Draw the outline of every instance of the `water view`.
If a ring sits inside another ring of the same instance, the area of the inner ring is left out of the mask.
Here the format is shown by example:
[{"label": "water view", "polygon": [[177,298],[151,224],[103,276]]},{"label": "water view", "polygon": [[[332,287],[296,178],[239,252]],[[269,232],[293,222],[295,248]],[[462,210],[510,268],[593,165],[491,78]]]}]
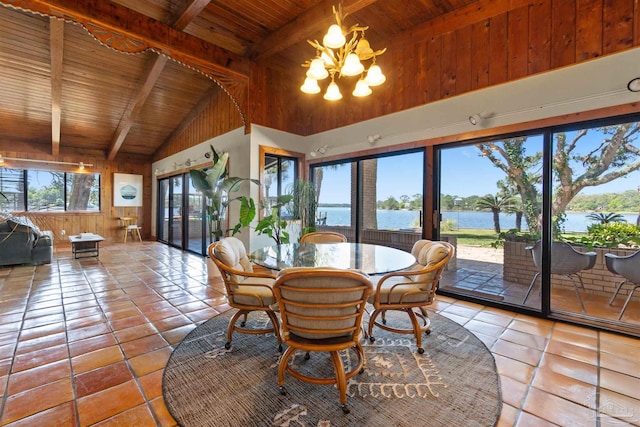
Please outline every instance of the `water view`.
[{"label": "water view", "polygon": [[[493,229],[493,216],[491,212],[466,211],[447,211],[442,213],[442,220],[451,221],[453,229]],[[402,229],[415,228],[419,226],[419,211],[405,210],[377,210],[378,229]],[[333,226],[350,226],[351,209],[347,207],[318,207],[318,213],[323,215],[326,213],[326,225]],[[586,217],[587,213],[566,213],[567,220],[564,225],[565,230],[577,232],[584,231],[594,222]],[[500,225],[502,230],[507,230],[515,227],[515,215],[500,213]],[[637,218],[637,214],[623,214],[624,218],[628,222],[635,224]],[[526,224],[523,219],[523,229],[526,229]]]}]

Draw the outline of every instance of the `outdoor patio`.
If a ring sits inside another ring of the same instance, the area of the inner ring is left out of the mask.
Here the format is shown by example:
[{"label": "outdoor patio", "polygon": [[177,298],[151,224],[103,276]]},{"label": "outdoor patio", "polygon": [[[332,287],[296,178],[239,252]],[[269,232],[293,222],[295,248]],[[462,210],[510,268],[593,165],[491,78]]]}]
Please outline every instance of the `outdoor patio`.
[{"label": "outdoor patio", "polygon": [[[440,285],[440,289],[498,301],[509,304],[522,305],[529,284],[513,283],[505,280],[503,276],[503,250],[499,249],[462,245],[458,244],[457,249],[457,269],[451,269],[444,272]],[[604,296],[581,292],[587,315],[599,319],[616,322],[625,299],[620,296],[609,306],[609,296]],[[581,313],[579,302],[573,290],[559,287],[554,287],[552,291],[552,310],[574,313]],[[620,322],[635,325],[640,325],[640,302],[632,299]],[[526,306],[532,308],[540,307],[540,279],[538,281],[527,301]]]}]

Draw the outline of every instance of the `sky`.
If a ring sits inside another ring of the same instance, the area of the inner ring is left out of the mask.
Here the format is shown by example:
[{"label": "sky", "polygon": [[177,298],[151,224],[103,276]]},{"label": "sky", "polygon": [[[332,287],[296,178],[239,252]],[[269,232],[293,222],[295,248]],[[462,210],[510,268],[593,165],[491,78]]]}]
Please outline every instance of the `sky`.
[{"label": "sky", "polygon": [[[441,193],[464,197],[476,195],[494,194],[498,191],[496,182],[504,177],[504,173],[495,167],[488,159],[481,157],[478,149],[474,146],[452,147],[442,151]],[[421,173],[423,161],[420,152],[378,159],[378,200],[384,200],[391,196],[397,198],[402,195],[412,196],[422,192]],[[342,165],[336,170],[326,168],[321,191],[321,203],[349,203],[351,191],[350,182],[350,166]],[[637,190],[640,185],[640,171],[635,171],[624,178],[620,178],[610,183],[583,189],[581,194],[617,193],[629,190]],[[593,128],[580,142],[579,148],[581,153],[594,149],[604,137]],[[540,150],[542,138],[538,136],[529,138],[532,149]],[[574,165],[575,173],[581,173],[580,166]],[[572,133],[567,132],[567,139],[571,139]],[[640,141],[636,140],[635,145],[639,147]]]}]

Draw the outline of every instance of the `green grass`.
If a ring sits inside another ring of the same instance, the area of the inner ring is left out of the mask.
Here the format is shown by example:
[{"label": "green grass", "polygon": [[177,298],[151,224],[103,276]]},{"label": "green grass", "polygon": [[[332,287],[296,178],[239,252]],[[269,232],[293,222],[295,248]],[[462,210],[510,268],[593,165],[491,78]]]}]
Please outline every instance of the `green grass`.
[{"label": "green grass", "polygon": [[491,244],[497,240],[497,235],[494,230],[482,229],[462,229],[460,230],[446,230],[441,231],[441,235],[452,235],[457,236],[457,240],[458,244],[486,247],[491,247]]}]

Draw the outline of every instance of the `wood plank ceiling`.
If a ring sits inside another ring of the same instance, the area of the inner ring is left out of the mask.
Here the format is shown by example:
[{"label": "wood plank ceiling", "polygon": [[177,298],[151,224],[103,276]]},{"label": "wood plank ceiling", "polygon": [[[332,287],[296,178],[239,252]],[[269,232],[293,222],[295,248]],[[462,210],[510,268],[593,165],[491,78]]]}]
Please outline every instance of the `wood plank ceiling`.
[{"label": "wood plank ceiling", "polygon": [[[338,0],[87,0],[80,2],[68,0],[0,0],[0,41],[0,148],[27,151],[35,150],[51,154],[89,155],[113,160],[118,156],[150,156],[179,133],[207,102],[225,91],[237,99],[240,115],[247,111],[250,61],[262,61],[283,71],[298,66],[310,55],[306,39],[319,39],[333,19],[331,9]],[[478,0],[344,0],[343,5],[352,23],[363,22],[370,26],[367,37],[374,46],[423,23],[473,3]]]}]

